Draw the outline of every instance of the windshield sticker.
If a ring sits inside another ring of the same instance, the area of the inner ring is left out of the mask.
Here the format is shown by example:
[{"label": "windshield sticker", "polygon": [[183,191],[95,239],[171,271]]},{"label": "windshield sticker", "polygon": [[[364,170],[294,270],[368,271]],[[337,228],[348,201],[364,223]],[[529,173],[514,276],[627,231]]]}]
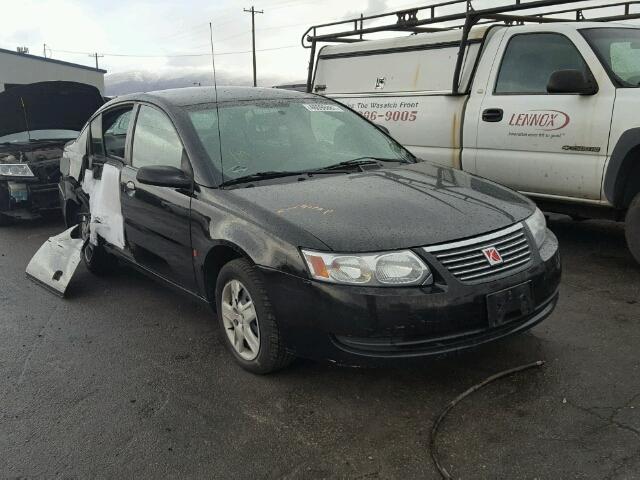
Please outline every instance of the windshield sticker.
[{"label": "windshield sticker", "polygon": [[302,104],[306,109],[311,112],[343,112],[344,110],[337,105],[321,103],[314,104]]}]

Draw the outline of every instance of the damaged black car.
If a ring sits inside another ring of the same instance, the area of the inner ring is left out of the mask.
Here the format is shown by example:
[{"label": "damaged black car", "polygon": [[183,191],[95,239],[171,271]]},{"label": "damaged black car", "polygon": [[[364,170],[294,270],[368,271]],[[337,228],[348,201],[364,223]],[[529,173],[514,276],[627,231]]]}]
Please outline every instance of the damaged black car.
[{"label": "damaged black car", "polygon": [[[100,274],[120,261],[216,307],[222,339],[237,362],[251,372],[266,373],[285,366],[296,356],[348,363],[434,355],[469,348],[529,329],[551,314],[556,304],[561,270],[557,240],[547,228],[544,215],[524,196],[484,179],[418,159],[376,126],[345,106],[323,97],[282,90],[235,87],[222,89],[190,88],[125,96],[109,102],[93,116],[81,135],[65,149],[66,169],[61,184],[67,208],[80,212],[81,228],[73,228],[46,243],[27,269],[35,279],[62,294],[81,256],[89,270]],[[59,262],[60,250],[71,250],[68,263]]]},{"label": "damaged black car", "polygon": [[33,219],[45,214],[59,211],[60,203],[58,184],[60,177],[60,162],[65,144],[77,137],[79,131],[93,113],[104,103],[99,91],[95,87],[75,82],[54,81],[37,83],[15,87],[0,93],[0,225],[5,225],[19,219]]}]

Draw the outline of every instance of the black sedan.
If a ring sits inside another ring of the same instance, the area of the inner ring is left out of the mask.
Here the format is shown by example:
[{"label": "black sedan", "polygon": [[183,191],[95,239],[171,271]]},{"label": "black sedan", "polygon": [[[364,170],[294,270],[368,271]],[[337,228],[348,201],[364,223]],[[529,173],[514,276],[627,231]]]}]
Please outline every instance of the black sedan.
[{"label": "black sedan", "polygon": [[78,213],[86,243],[83,256],[88,268],[97,273],[112,267],[117,259],[126,261],[146,273],[215,306],[224,341],[237,361],[249,371],[264,373],[279,369],[298,356],[356,364],[368,359],[419,357],[464,349],[527,330],[548,316],[556,306],[561,269],[556,238],[547,230],[543,214],[528,199],[502,186],[452,169],[420,161],[380,129],[346,107],[324,97],[283,90],[240,88],[191,88],[125,96],[109,102],[94,115],[76,142],[66,146],[62,186],[66,211]]}]

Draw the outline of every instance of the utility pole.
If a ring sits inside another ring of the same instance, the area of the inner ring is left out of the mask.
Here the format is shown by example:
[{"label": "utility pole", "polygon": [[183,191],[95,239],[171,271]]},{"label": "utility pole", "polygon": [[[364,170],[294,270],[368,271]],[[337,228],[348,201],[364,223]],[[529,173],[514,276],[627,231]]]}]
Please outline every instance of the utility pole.
[{"label": "utility pole", "polygon": [[252,19],[252,41],[253,63],[253,86],[255,87],[257,86],[256,65],[256,59],[255,36],[255,13],[263,14],[265,12],[261,10],[255,10],[254,6],[252,6],[251,9],[244,9],[244,12],[251,13]]},{"label": "utility pole", "polygon": [[97,52],[93,54],[89,54],[90,57],[94,57],[95,59],[95,69],[99,71],[99,67],[98,58],[101,58],[105,56],[101,54],[98,54]]}]

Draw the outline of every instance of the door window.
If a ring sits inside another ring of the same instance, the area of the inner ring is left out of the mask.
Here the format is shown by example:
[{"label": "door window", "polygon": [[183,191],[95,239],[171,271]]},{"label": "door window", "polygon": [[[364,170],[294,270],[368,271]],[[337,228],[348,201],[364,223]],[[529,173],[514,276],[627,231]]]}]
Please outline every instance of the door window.
[{"label": "door window", "polygon": [[132,106],[129,106],[110,111],[103,114],[103,137],[106,155],[122,159],[125,157],[125,152],[126,138],[132,110]]},{"label": "door window", "polygon": [[553,33],[515,34],[511,39],[505,51],[495,88],[495,94],[546,94],[548,81],[552,73],[559,70],[573,69],[582,71],[589,76],[588,67],[574,44],[565,36]]},{"label": "door window", "polygon": [[90,130],[91,141],[90,144],[90,153],[95,156],[101,157],[104,156],[104,148],[102,136],[102,117],[103,116],[99,115],[91,121]]},{"label": "door window", "polygon": [[140,109],[137,118],[133,142],[132,157],[132,165],[137,168],[145,166],[172,166],[181,169],[183,148],[179,137],[168,117],[156,108],[144,105]]}]

